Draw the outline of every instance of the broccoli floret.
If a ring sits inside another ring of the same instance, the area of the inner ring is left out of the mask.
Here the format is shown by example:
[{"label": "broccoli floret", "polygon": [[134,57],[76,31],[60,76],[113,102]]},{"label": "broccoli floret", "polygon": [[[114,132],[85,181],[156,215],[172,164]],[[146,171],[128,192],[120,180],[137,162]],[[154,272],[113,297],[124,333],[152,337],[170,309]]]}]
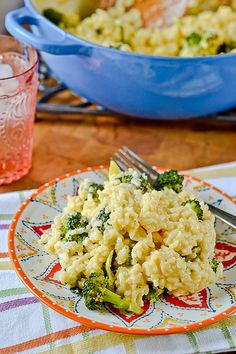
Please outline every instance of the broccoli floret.
[{"label": "broccoli floret", "polygon": [[106,302],[113,304],[117,308],[122,310],[126,310],[130,309],[133,312],[139,314],[142,312],[141,308],[134,304],[130,304],[127,300],[123,299],[118,295],[107,288],[107,281],[103,274],[98,273],[94,272],[95,273],[91,273],[84,283],[83,292],[86,307],[92,310],[101,309]]},{"label": "broccoli floret", "polygon": [[102,233],[104,232],[105,228],[106,225],[108,220],[109,220],[110,214],[110,212],[106,212],[106,209],[104,208],[102,209],[101,209],[97,217],[97,220],[101,221],[102,225],[98,226],[98,230]]},{"label": "broccoli floret", "polygon": [[87,226],[88,225],[88,221],[87,218],[82,216],[80,212],[76,212],[74,213],[69,215],[65,226],[67,230],[73,230],[77,228],[83,228]]},{"label": "broccoli floret", "polygon": [[186,37],[186,40],[189,46],[194,46],[198,45],[201,41],[202,39],[202,35],[196,32],[192,32],[189,36]]},{"label": "broccoli floret", "polygon": [[104,208],[100,210],[98,215],[97,218],[97,219],[102,221],[102,223],[106,223],[108,220],[110,216],[110,212],[106,212],[106,209]]},{"label": "broccoli floret", "polygon": [[63,225],[60,227],[61,237],[62,238],[64,238],[67,232],[67,229],[65,225]]},{"label": "broccoli floret", "polygon": [[175,170],[170,170],[168,171],[167,171],[158,175],[155,182],[154,183],[154,188],[159,191],[164,189],[164,187],[166,187],[173,190],[177,193],[181,192],[183,188],[183,183],[184,177],[178,174],[179,173]]},{"label": "broccoli floret", "polygon": [[113,291],[114,289],[114,275],[111,269],[112,260],[114,252],[114,250],[112,250],[108,256],[107,260],[106,261],[105,268],[107,276],[107,285],[108,289]]},{"label": "broccoli floret", "polygon": [[93,199],[98,200],[98,193],[99,189],[101,192],[104,188],[103,185],[95,183],[92,183],[89,187],[89,194],[91,194]]},{"label": "broccoli floret", "polygon": [[80,234],[76,234],[70,235],[70,234],[65,237],[64,238],[63,240],[67,242],[71,242],[74,241],[78,243],[82,243],[84,239],[88,237],[88,233],[84,232]]},{"label": "broccoli floret", "polygon": [[207,41],[208,42],[216,40],[218,38],[218,34],[214,32],[210,31],[204,31],[203,33],[193,32],[188,36],[187,35],[186,40],[189,46],[195,46],[199,45],[202,41],[205,42]]},{"label": "broccoli floret", "polygon": [[118,179],[121,181],[119,182],[124,183],[131,183],[131,182],[133,178],[133,176],[131,175],[124,175]]},{"label": "broccoli floret", "polygon": [[189,200],[183,203],[182,205],[190,204],[192,208],[196,214],[199,220],[203,221],[203,211],[202,209],[199,201],[195,199],[191,200]]},{"label": "broccoli floret", "polygon": [[156,288],[152,287],[154,286],[149,286],[150,289],[148,295],[145,296],[145,299],[149,300],[151,304],[152,304],[157,301],[158,301],[160,296],[164,291],[164,290]]},{"label": "broccoli floret", "polygon": [[154,189],[148,180],[148,179],[141,175],[140,177],[139,175],[139,180],[138,180],[136,185],[135,180],[133,180],[133,176],[131,175],[123,175],[123,176],[118,179],[122,182],[120,183],[133,183],[137,188],[142,190],[143,194],[144,193],[152,189]]},{"label": "broccoli floret", "polygon": [[153,188],[151,184],[148,180],[146,177],[145,179],[142,175],[139,177],[140,181],[140,185],[139,189],[141,189],[143,193],[147,193],[145,192],[152,190],[150,189],[154,189]]},{"label": "broccoli floret", "polygon": [[219,264],[215,258],[213,258],[210,262],[211,267],[216,274]]},{"label": "broccoli floret", "polygon": [[51,8],[50,8],[43,10],[43,15],[50,21],[56,25],[59,25],[63,20],[63,14],[62,14],[59,12]]},{"label": "broccoli floret", "polygon": [[69,215],[64,225],[62,225],[60,229],[61,233],[61,237],[66,241],[70,241],[83,242],[78,239],[83,239],[89,235],[85,232],[80,234],[71,235],[68,235],[68,237],[65,237],[68,231],[77,229],[78,228],[84,228],[88,225],[88,221],[86,217],[82,216],[80,212],[76,212],[74,213]]}]

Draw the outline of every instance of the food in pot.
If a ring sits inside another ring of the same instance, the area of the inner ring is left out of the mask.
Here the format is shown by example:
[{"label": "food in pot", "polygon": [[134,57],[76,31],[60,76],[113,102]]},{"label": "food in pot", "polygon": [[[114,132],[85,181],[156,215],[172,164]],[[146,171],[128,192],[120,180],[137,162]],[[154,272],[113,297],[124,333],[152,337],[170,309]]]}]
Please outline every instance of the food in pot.
[{"label": "food in pot", "polygon": [[204,56],[236,52],[236,1],[232,0],[218,1],[219,0],[197,1],[190,1],[185,15],[179,19],[175,19],[174,23],[168,27],[162,27],[162,21],[160,18],[154,27],[150,28],[145,28],[141,14],[137,8],[130,8],[135,0],[117,0],[114,6],[108,9],[98,9],[91,15],[81,20],[78,13],[59,13],[60,9],[44,8],[43,12],[46,17],[60,27],[76,36],[80,37],[91,42],[114,49],[158,56],[176,56],[185,57]]}]

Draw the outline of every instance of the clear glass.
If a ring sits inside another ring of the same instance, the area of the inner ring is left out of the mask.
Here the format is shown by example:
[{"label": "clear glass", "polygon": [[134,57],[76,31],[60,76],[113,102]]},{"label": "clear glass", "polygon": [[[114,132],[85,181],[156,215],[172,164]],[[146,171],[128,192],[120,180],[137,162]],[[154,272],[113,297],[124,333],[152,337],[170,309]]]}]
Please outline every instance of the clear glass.
[{"label": "clear glass", "polygon": [[33,127],[35,117],[38,81],[38,55],[36,51],[13,38],[9,36],[0,35],[0,184],[7,184],[22,177],[27,174],[31,166],[32,160]]}]

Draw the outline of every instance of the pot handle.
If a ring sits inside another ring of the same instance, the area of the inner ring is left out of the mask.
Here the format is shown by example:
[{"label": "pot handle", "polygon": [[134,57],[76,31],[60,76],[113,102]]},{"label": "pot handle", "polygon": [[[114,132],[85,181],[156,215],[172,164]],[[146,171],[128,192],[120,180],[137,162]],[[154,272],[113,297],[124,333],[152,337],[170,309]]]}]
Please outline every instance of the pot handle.
[{"label": "pot handle", "polygon": [[[88,55],[91,49],[92,48],[83,43],[79,44],[74,41],[68,37],[67,33],[59,28],[42,16],[34,17],[25,6],[16,10],[9,12],[6,16],[5,21],[5,25],[7,29],[13,36],[22,41],[41,51],[56,55],[75,55],[79,54]],[[51,41],[33,33],[24,27],[23,25],[35,26],[39,28],[43,28],[44,32],[47,31],[52,36],[56,38],[56,41],[55,39]]]}]

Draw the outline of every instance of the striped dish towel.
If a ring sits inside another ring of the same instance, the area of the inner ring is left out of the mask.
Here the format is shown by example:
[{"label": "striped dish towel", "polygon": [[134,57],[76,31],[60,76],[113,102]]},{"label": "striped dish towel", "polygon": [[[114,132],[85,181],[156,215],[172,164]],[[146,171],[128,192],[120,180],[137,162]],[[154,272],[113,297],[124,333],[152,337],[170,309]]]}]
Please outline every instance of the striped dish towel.
[{"label": "striped dish towel", "polygon": [[[189,333],[164,336],[137,336],[121,334],[92,329],[64,317],[45,306],[35,298],[21,282],[13,270],[7,253],[7,232],[10,221],[18,207],[31,192],[25,192],[9,193],[0,195],[0,353],[26,353],[68,354],[73,353],[86,354],[90,353],[105,354],[132,354],[171,353],[175,354],[200,353],[207,353],[233,351],[236,347],[236,313],[225,320],[201,330]],[[236,162],[188,171],[192,175],[207,180],[230,195],[236,197]]]}]

